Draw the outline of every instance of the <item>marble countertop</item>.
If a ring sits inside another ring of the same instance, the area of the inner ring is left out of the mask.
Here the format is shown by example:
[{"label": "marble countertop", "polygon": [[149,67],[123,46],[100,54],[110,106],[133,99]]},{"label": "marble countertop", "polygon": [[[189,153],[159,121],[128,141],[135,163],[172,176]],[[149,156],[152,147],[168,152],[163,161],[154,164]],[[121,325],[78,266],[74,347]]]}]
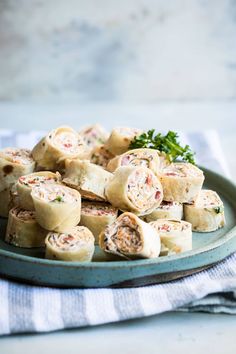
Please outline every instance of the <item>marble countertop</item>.
[{"label": "marble countertop", "polygon": [[[234,354],[236,350],[235,336],[236,326],[235,316],[221,314],[217,315],[198,313],[181,313],[173,312],[147,318],[89,328],[37,335],[18,335],[0,338],[0,350],[1,354],[32,352],[36,354],[43,352],[72,354],[80,352],[84,354],[97,353],[123,353],[130,354],[143,352],[148,353],[158,352],[173,353],[185,353],[188,349],[193,354],[211,349],[214,354]],[[45,130],[61,124],[68,124],[76,128],[97,121],[109,127],[116,125],[128,125],[148,128],[153,127],[159,130],[173,129],[184,130],[192,130],[215,129],[219,131],[223,148],[230,170],[232,179],[236,179],[236,161],[235,157],[236,145],[236,101],[204,102],[163,102],[158,104],[148,105],[121,106],[109,104],[83,105],[37,105],[0,103],[0,120],[2,129],[14,129],[21,131],[36,129]]]},{"label": "marble countertop", "polygon": [[58,1],[55,8],[55,1],[39,0],[37,1],[21,1],[20,9],[17,1],[0,1],[0,43],[1,47],[0,66],[0,99],[27,100],[34,101],[58,99],[65,102],[72,97],[77,101],[84,102],[107,99],[125,102],[155,102],[159,99],[214,99],[235,97],[236,69],[236,56],[235,35],[236,31],[235,10],[235,2],[231,0],[198,1],[128,0],[99,0],[99,6],[95,0],[84,1],[80,0]]}]

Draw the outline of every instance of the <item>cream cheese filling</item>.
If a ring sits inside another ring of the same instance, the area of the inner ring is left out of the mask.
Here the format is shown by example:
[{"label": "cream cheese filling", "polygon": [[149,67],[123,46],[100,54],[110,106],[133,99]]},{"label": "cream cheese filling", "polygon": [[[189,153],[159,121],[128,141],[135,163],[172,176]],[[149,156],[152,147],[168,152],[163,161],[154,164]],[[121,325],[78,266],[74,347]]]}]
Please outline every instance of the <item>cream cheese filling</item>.
[{"label": "cream cheese filling", "polygon": [[7,160],[13,163],[26,165],[31,164],[35,161],[33,159],[31,156],[31,151],[27,149],[8,148],[2,150],[1,154],[6,157]]},{"label": "cream cheese filling", "polygon": [[70,204],[76,202],[77,198],[73,190],[67,187],[59,185],[60,184],[48,184],[42,185],[42,184],[38,187],[33,188],[32,192],[33,196],[46,202],[68,203]]}]

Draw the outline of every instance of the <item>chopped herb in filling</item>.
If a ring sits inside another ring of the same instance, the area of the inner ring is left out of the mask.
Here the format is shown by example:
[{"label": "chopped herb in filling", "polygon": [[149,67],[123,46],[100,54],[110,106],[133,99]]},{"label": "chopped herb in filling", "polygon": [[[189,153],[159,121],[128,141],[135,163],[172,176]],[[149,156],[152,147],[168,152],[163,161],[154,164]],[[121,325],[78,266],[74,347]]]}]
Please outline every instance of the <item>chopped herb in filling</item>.
[{"label": "chopped herb in filling", "polygon": [[222,206],[214,207],[214,212],[215,210],[216,214],[222,213],[224,210],[223,204]]},{"label": "chopped herb in filling", "polygon": [[62,196],[58,196],[53,200],[51,201],[53,202],[64,202],[64,201]]}]

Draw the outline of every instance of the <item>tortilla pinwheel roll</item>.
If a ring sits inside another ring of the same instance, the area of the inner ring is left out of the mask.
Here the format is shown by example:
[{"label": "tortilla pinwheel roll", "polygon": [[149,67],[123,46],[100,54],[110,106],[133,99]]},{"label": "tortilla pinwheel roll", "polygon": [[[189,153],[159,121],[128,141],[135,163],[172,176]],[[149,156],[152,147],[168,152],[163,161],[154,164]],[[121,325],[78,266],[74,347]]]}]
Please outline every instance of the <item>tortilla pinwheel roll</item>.
[{"label": "tortilla pinwheel roll", "polygon": [[197,200],[192,205],[184,204],[184,212],[185,220],[191,223],[193,231],[202,232],[209,232],[214,231],[224,226],[225,224],[224,208],[223,203],[217,193],[211,190],[202,190],[199,194]]},{"label": "tortilla pinwheel roll", "polygon": [[17,192],[16,191],[16,187],[14,183],[10,188],[6,188],[6,189],[0,192],[0,216],[3,217],[8,217],[8,214],[11,208],[12,209],[14,207],[19,205]]},{"label": "tortilla pinwheel roll", "polygon": [[151,213],[142,217],[143,220],[147,222],[155,221],[158,219],[174,219],[181,220],[183,217],[183,204],[182,204],[178,202],[170,202],[162,201],[162,202],[158,208],[157,208]]},{"label": "tortilla pinwheel roll", "polygon": [[146,167],[150,169],[156,174],[159,172],[159,168],[160,162],[158,151],[153,149],[143,148],[138,149],[130,150],[121,155],[115,157],[111,160],[109,162],[107,166],[107,170],[111,172],[113,172],[118,168],[121,166],[142,166]]},{"label": "tortilla pinwheel roll", "polygon": [[91,261],[94,253],[95,248],[94,243],[94,237],[89,229],[83,226],[76,226],[67,231],[61,233],[53,232],[49,232],[47,236],[45,241],[46,249],[45,258],[57,260],[68,261],[75,261],[84,262]]},{"label": "tortilla pinwheel roll", "polygon": [[39,247],[43,247],[45,242],[46,234],[47,236],[48,231],[43,229],[36,221],[35,212],[31,211],[27,211],[17,207],[10,210],[5,239],[6,242],[18,247],[28,248]]},{"label": "tortilla pinwheel roll", "polygon": [[9,188],[17,181],[20,176],[31,173],[33,172],[35,167],[35,163],[32,157],[30,150],[25,149],[11,148],[6,148],[0,151],[0,192],[1,192]]},{"label": "tortilla pinwheel roll", "polygon": [[19,200],[19,198],[17,190],[17,183],[14,183],[11,188],[10,191],[10,207],[11,205],[10,209],[14,208],[15,207],[20,207]]},{"label": "tortilla pinwheel roll", "polygon": [[174,254],[183,252],[188,251],[192,249],[192,231],[191,224],[185,221],[179,220],[161,219],[156,220],[148,224],[153,227],[159,234],[161,239],[162,249],[161,255]]},{"label": "tortilla pinwheel roll", "polygon": [[123,211],[130,211],[138,215],[142,215],[149,214],[160,205],[163,198],[163,193],[162,186],[157,176],[149,169],[145,167],[123,166],[116,170],[112,178],[106,188],[106,195],[109,202],[115,207]]},{"label": "tortilla pinwheel roll", "polygon": [[69,127],[63,126],[48,133],[45,137],[41,139],[37,145],[33,148],[32,153],[34,159],[37,163],[38,168],[43,168],[41,169],[56,171],[64,168],[65,159],[70,158],[84,158],[88,153],[87,147],[83,139],[76,131]]},{"label": "tortilla pinwheel roll", "polygon": [[90,162],[100,166],[106,169],[109,162],[115,156],[104,146],[106,145],[101,145],[94,148],[91,153]]},{"label": "tortilla pinwheel roll", "polygon": [[182,203],[193,203],[196,199],[202,187],[204,180],[204,176],[202,171],[197,167],[192,164],[188,163],[184,163],[176,162],[178,163],[173,163],[163,169],[162,173],[160,177],[163,188],[164,198],[162,198],[166,201],[176,201]]},{"label": "tortilla pinwheel roll", "polygon": [[93,234],[95,238],[95,243],[98,244],[98,238],[100,233],[104,230],[106,226],[112,223],[117,217],[118,213],[118,209],[114,208],[114,207],[107,203],[97,202],[82,202],[81,212],[81,216],[80,225],[86,226]]},{"label": "tortilla pinwheel roll", "polygon": [[90,126],[85,128],[80,131],[79,130],[79,135],[82,137],[89,148],[93,148],[101,145],[105,143],[109,136],[109,134],[101,125],[97,124]]},{"label": "tortilla pinwheel roll", "polygon": [[79,192],[75,190],[65,186],[58,184],[54,184],[42,184],[38,187],[33,187],[31,194],[36,214],[36,219],[41,226],[46,229],[50,231],[64,232],[72,227],[76,226],[80,222],[81,202],[81,197]]},{"label": "tortilla pinwheel roll", "polygon": [[32,188],[37,187],[38,187],[42,184],[55,183],[60,183],[61,177],[59,173],[55,173],[48,171],[39,171],[41,172],[37,172],[23,176],[20,177],[16,185],[20,207],[26,210],[34,210],[34,205],[31,194],[32,190]]},{"label": "tortilla pinwheel roll", "polygon": [[129,150],[129,147],[131,142],[134,138],[142,133],[141,129],[126,127],[118,127],[113,129],[105,145],[108,150],[114,155],[119,155]]},{"label": "tortilla pinwheel roll", "polygon": [[159,168],[160,174],[163,170],[164,169],[170,165],[171,163],[169,159],[167,154],[163,152],[158,151],[159,159],[160,163],[159,164]]},{"label": "tortilla pinwheel roll", "polygon": [[99,236],[99,244],[102,249],[106,252],[114,254],[128,259],[151,258],[155,258],[159,256],[160,252],[161,245],[160,241],[160,237],[158,233],[150,224],[146,223],[139,218],[133,213],[125,212],[118,217],[112,224],[108,225],[105,229]]},{"label": "tortilla pinwheel roll", "polygon": [[99,201],[106,201],[105,192],[105,188],[108,182],[113,175],[105,170],[101,167],[94,164],[87,160],[66,160],[66,169],[65,176],[63,182],[67,185],[78,190],[81,194],[82,198]]}]

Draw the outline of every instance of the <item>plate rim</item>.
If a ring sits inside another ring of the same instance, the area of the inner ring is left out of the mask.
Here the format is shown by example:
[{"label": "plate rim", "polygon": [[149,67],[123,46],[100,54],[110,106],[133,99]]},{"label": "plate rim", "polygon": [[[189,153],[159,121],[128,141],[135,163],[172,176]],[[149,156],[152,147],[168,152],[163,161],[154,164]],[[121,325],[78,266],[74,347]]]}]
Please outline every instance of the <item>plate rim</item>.
[{"label": "plate rim", "polygon": [[[232,238],[236,237],[236,225],[220,238],[210,243],[195,250],[188,251],[177,255],[172,255],[163,257],[159,257],[150,259],[126,260],[116,261],[107,261],[81,262],[68,262],[57,260],[52,260],[43,258],[39,258],[20,254],[5,250],[0,247],[0,256],[3,257],[26,262],[29,263],[38,263],[38,264],[52,267],[77,268],[81,267],[84,268],[113,268],[134,268],[142,266],[144,267],[152,265],[162,264],[167,262],[180,260],[183,259],[190,259],[194,256],[200,255],[209,251],[216,249],[230,241]],[[236,191],[236,185],[233,181],[226,177],[212,170],[208,169],[204,167],[199,167],[207,174],[211,174],[215,178],[219,178],[225,182],[232,187]],[[231,254],[235,251],[230,251],[232,252],[228,254]]]}]

